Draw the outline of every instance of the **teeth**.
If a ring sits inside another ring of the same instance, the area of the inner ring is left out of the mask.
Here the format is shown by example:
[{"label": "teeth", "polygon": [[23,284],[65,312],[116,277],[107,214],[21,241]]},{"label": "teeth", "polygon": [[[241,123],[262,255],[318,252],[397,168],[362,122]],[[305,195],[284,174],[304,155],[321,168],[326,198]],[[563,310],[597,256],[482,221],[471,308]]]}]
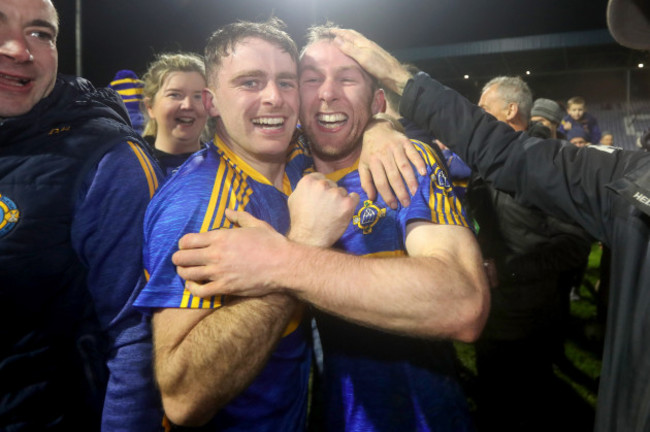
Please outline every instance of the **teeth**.
[{"label": "teeth", "polygon": [[331,123],[342,122],[346,120],[347,120],[347,116],[341,113],[335,113],[333,114],[319,114],[317,117],[318,121],[322,123]]},{"label": "teeth", "polygon": [[176,120],[180,123],[187,124],[191,124],[195,121],[194,120],[193,118],[178,118]]},{"label": "teeth", "polygon": [[279,117],[261,117],[263,118],[259,118],[253,119],[253,123],[261,125],[277,125],[275,126],[281,125],[284,123],[284,119]]},{"label": "teeth", "polygon": [[0,79],[8,80],[9,81],[13,81],[17,86],[21,86],[25,85],[30,82],[30,79],[28,79],[20,78],[3,74],[0,74]]},{"label": "teeth", "polygon": [[260,126],[264,128],[281,128],[284,123],[284,119],[280,117],[263,117],[257,118],[252,120],[253,124]]}]

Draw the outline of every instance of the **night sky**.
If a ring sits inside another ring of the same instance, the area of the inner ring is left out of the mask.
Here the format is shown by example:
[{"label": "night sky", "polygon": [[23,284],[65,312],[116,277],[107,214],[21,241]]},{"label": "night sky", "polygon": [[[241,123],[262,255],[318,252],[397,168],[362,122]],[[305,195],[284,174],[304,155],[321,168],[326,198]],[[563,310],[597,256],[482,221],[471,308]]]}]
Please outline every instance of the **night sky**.
[{"label": "night sky", "polygon": [[[234,0],[82,0],[83,32],[83,75],[98,85],[106,85],[118,69],[132,69],[141,76],[156,53],[186,50],[202,53],[204,41],[216,28],[236,20],[263,20],[273,13],[287,23],[287,29],[300,46],[307,26],[322,23],[329,19],[342,27],[353,28],[365,34],[389,50],[511,37],[606,28],[605,14],[606,0],[329,0]],[[60,14],[62,31],[59,40],[60,72],[74,74],[74,0],[53,0]]]}]

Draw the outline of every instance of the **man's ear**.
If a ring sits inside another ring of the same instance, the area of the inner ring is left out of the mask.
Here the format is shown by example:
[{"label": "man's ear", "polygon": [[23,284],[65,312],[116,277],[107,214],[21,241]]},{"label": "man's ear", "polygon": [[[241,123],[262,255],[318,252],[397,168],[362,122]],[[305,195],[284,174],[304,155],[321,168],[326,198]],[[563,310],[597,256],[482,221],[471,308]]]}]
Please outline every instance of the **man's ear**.
[{"label": "man's ear", "polygon": [[202,98],[203,104],[209,116],[214,117],[219,116],[219,111],[215,104],[215,96],[210,88],[204,88],[202,91]]},{"label": "man's ear", "polygon": [[371,110],[373,115],[379,113],[385,113],[387,106],[384,90],[380,88],[376,90],[373,99],[371,106]]},{"label": "man's ear", "polygon": [[519,111],[518,104],[514,103],[509,103],[506,115],[506,120],[509,121],[513,120],[519,113]]}]

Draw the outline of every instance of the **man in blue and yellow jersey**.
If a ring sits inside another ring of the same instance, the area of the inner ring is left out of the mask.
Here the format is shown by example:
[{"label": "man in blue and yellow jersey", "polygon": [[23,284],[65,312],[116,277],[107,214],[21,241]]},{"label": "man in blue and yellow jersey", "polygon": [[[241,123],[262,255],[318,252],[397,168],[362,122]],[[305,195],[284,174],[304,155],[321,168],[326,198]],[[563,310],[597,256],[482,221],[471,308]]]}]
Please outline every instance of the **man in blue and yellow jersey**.
[{"label": "man in blue and yellow jersey", "polygon": [[[300,431],[305,429],[311,349],[308,340],[309,332],[301,323],[302,308],[295,298],[280,293],[253,298],[239,298],[216,295],[203,298],[194,296],[186,289],[171,260],[183,234],[230,228],[234,225],[225,217],[225,209],[244,210],[267,222],[280,233],[286,233],[289,227],[288,196],[310,163],[297,143],[289,146],[295,133],[299,110],[297,65],[298,51],[293,41],[281,28],[280,20],[272,19],[264,23],[239,22],[225,26],[210,37],[205,50],[209,89],[204,90],[204,101],[209,114],[217,118],[216,136],[207,148],[192,156],[160,190],[149,206],[145,220],[145,267],[151,278],[136,302],[137,307],[153,313],[156,376],[161,392],[165,413],[173,425],[204,426],[206,430],[269,431]],[[347,197],[349,216],[356,203],[355,197]]]},{"label": "man in blue and yellow jersey", "polygon": [[128,115],[117,93],[107,89],[96,89],[86,79],[57,75],[57,36],[60,30],[57,12],[50,0],[3,0],[0,4],[0,336],[0,431],[104,431],[124,430],[159,431],[163,413],[152,375],[151,324],[132,308],[134,295],[145,283],[142,271],[142,222],[147,204],[157,185],[159,172],[149,157],[145,143],[130,126]]},{"label": "man in blue and yellow jersey", "polygon": [[[349,191],[362,197],[337,246],[345,252],[299,244],[261,226],[219,233],[188,236],[181,243],[186,248],[173,257],[183,278],[204,283],[187,283],[193,293],[206,296],[214,292],[256,296],[290,294],[319,308],[317,319],[324,359],[323,378],[324,420],[328,430],[469,430],[473,428],[463,392],[453,375],[453,349],[450,340],[472,341],[479,335],[488,313],[489,296],[480,253],[471,230],[467,226],[450,183],[435,154],[420,142],[413,143],[427,163],[427,174],[419,177],[419,186],[408,207],[391,208],[382,199],[372,200],[362,191],[356,166],[361,150],[361,135],[374,114],[383,108],[383,94],[370,77],[356,62],[339,51],[330,27],[318,27],[311,30],[300,63],[301,124],[309,138],[316,169]],[[299,184],[290,199],[292,230],[311,233],[315,238],[330,221],[321,214],[321,201],[333,191],[323,187],[323,180],[309,176]],[[234,218],[245,225],[251,217],[239,212]],[[433,343],[425,338],[440,339]]]}]

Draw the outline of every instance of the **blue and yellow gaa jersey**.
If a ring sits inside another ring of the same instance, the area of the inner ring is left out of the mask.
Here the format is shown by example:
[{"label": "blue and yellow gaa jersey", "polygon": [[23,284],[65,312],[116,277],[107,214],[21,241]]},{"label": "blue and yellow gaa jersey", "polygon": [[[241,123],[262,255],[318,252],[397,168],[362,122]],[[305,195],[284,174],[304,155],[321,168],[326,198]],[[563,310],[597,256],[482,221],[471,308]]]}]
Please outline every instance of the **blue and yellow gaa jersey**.
[{"label": "blue and yellow gaa jersey", "polygon": [[467,226],[460,201],[454,194],[452,184],[436,155],[429,147],[417,141],[412,141],[427,165],[427,176],[419,176],[419,187],[417,193],[411,197],[411,204],[407,207],[398,206],[396,210],[390,209],[379,195],[375,202],[369,201],[360,184],[357,165],[326,175],[349,192],[357,192],[361,198],[352,221],[336,246],[356,255],[388,256],[406,254],[404,245],[407,223],[416,220],[424,220],[437,224]]},{"label": "blue and yellow gaa jersey", "polygon": [[[471,423],[464,395],[458,383],[453,377],[453,346],[447,341],[435,342],[401,336],[357,325],[328,314],[315,313],[323,351],[323,381],[326,431],[380,431],[384,430],[453,431],[471,430]],[[353,219],[336,246],[345,251],[359,256],[378,257],[405,256],[406,225],[411,221],[422,220],[434,223],[467,227],[459,200],[454,194],[452,185],[434,152],[424,144],[414,141],[415,146],[427,164],[427,176],[419,176],[419,187],[409,206],[390,209],[380,196],[373,203],[361,188],[356,166],[332,173],[328,177],[350,192],[358,192],[361,198]]]},{"label": "blue and yellow gaa jersey", "polygon": [[[205,299],[193,296],[185,289],[184,282],[177,274],[170,257],[178,250],[178,241],[184,234],[233,227],[225,216],[225,209],[244,210],[272,225],[277,231],[284,234],[289,228],[288,196],[312,162],[297,143],[290,146],[284,180],[284,191],[279,191],[264,177],[231,151],[219,138],[215,136],[215,142],[192,156],[161,186],[147,209],[144,225],[144,265],[150,279],[136,300],[135,306],[146,313],[156,308],[220,308],[223,300],[220,295]],[[307,342],[304,330],[297,317],[279,343],[266,366],[249,388],[220,411],[209,424],[206,430],[252,431],[303,430],[305,423],[308,383],[311,351]]]}]

